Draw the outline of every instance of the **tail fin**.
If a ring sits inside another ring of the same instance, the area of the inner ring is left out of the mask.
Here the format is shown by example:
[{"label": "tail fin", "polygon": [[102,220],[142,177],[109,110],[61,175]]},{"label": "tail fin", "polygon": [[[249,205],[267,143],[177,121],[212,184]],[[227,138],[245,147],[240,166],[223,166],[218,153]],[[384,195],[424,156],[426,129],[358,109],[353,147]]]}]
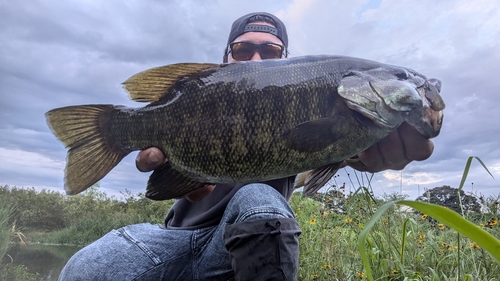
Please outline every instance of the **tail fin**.
[{"label": "tail fin", "polygon": [[68,195],[74,195],[83,191],[101,179],[127,155],[131,151],[126,151],[118,146],[109,136],[109,115],[116,107],[112,105],[87,105],[83,106],[73,106],[54,109],[46,113],[47,122],[53,133],[68,149],[67,162],[65,170],[65,190]]}]

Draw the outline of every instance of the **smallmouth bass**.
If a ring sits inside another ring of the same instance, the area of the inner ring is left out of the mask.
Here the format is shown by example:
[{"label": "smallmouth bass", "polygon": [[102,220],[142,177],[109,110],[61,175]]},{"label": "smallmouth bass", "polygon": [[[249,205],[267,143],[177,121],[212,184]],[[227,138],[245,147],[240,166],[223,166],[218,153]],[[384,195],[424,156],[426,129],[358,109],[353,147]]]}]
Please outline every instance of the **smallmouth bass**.
[{"label": "smallmouth bass", "polygon": [[343,161],[357,154],[379,141],[405,121],[412,125],[425,136],[431,138],[438,135],[442,124],[444,103],[440,95],[441,81],[428,78],[413,70],[362,59],[340,56],[305,56],[294,58],[244,62],[233,64],[206,64],[182,63],[158,67],[136,74],[123,83],[132,100],[150,103],[142,108],[129,108],[113,105],[85,105],[57,108],[46,113],[47,123],[59,140],[69,149],[65,174],[65,189],[68,194],[77,194],[101,179],[130,152],[154,146],[161,149],[169,161],[152,173],[148,182],[146,197],[156,200],[161,200],[179,197],[207,184],[254,182],[286,177],[310,170],[314,170],[305,182],[304,194],[309,195],[315,192],[327,182],[325,175],[333,176]]}]

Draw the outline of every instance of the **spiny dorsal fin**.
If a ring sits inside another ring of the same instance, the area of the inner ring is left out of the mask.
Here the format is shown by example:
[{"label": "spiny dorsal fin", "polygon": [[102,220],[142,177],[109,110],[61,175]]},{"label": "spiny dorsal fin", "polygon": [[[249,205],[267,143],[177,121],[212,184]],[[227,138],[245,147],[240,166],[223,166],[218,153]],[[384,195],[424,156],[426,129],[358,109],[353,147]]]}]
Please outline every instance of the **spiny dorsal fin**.
[{"label": "spiny dorsal fin", "polygon": [[218,65],[220,64],[203,63],[205,64],[193,63],[178,63],[180,64],[175,64],[157,67],[135,74],[124,82],[123,81],[124,88],[128,93],[130,98],[135,101],[142,102],[152,102],[160,100],[173,86],[181,78]]}]

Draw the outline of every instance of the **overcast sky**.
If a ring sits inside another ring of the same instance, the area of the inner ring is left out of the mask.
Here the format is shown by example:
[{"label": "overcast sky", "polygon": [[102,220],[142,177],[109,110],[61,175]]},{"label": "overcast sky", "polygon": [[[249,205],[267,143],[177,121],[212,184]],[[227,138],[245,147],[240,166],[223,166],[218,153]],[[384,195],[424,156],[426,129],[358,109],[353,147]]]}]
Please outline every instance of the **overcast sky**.
[{"label": "overcast sky", "polygon": [[[410,163],[403,171],[387,171],[376,174],[371,184],[378,195],[401,191],[414,199],[426,189],[444,185],[458,187],[467,158],[476,155],[483,160],[496,179],[492,179],[477,161],[473,165],[464,190],[487,195],[500,192],[500,29],[500,3],[496,0],[429,0],[413,1],[383,0],[373,1],[363,0],[341,1],[320,0],[240,1],[227,0],[183,1],[138,0],[114,1],[0,0],[0,185],[5,185],[62,191],[66,150],[50,131],[45,121],[44,113],[53,108],[71,105],[108,103],[139,107],[145,105],[130,101],[120,84],[135,73],[156,66],[180,62],[220,62],[231,24],[239,15],[262,10],[275,14],[287,24],[291,56],[323,54],[354,56],[412,68],[428,76],[440,79],[443,83],[441,94],[447,104],[442,132],[435,140],[435,151],[427,161]],[[135,151],[101,181],[101,189],[117,196],[120,191],[144,192],[148,174],[135,170]],[[352,189],[368,182],[358,182],[352,169],[340,170],[337,183]],[[346,175],[351,174],[353,185]],[[357,173],[358,177],[370,176]]]}]

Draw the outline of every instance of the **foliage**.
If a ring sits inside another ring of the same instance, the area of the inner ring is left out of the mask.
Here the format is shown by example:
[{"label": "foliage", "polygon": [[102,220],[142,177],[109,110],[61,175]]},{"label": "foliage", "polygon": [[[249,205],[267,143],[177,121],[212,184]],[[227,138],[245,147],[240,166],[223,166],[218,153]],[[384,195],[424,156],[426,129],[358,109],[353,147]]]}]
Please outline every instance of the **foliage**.
[{"label": "foliage", "polygon": [[0,197],[3,198],[6,204],[16,206],[16,211],[11,218],[9,222],[11,223],[16,222],[19,228],[31,228],[41,230],[51,230],[66,227],[66,222],[62,216],[62,212],[64,200],[64,196],[60,193],[52,191],[42,190],[41,192],[37,192],[33,187],[29,189],[5,186],[0,186]]},{"label": "foliage", "polygon": [[[299,280],[365,280],[370,277],[379,280],[497,280],[500,275],[500,264],[486,250],[496,243],[491,237],[500,237],[500,227],[498,223],[500,212],[500,197],[479,198],[483,212],[474,212],[474,208],[468,209],[467,224],[456,219],[462,212],[456,213],[440,207],[435,219],[441,220],[453,227],[463,223],[466,227],[458,232],[444,224],[431,219],[424,208],[420,214],[396,206],[392,201],[405,200],[404,196],[393,194],[377,199],[369,190],[363,186],[346,196],[341,188],[321,194],[317,194],[312,198],[304,198],[298,193],[293,194],[290,202],[302,230],[300,238],[300,257]],[[11,205],[22,204],[24,199],[31,204],[29,212],[17,211],[12,215],[9,223],[23,221],[22,227],[31,230],[52,230],[47,234],[32,237],[33,241],[72,244],[88,244],[114,228],[141,222],[162,223],[165,214],[173,201],[156,202],[146,199],[143,194],[134,195],[126,191],[119,200],[106,195],[96,186],[77,196],[69,197],[50,191],[36,192],[32,189],[24,189],[5,186],[0,188],[0,197]],[[15,275],[5,275],[6,269],[0,266],[0,280],[36,280],[37,276],[27,276],[23,279],[16,279]],[[35,220],[42,222],[52,217],[60,222],[52,224],[37,224],[38,229],[28,227]],[[48,202],[60,208],[56,214],[47,212],[54,206],[43,206]],[[422,202],[402,201],[413,207],[427,204]],[[360,251],[357,246],[361,233],[365,249]],[[22,276],[27,272],[11,267],[7,271],[17,271],[17,276]],[[370,268],[364,267],[362,255],[366,255]],[[459,232],[473,238],[463,237]]]},{"label": "foliage", "polygon": [[162,223],[165,215],[172,205],[173,200],[163,201],[153,201],[148,199],[141,193],[134,195],[129,191],[124,192],[121,199],[107,196],[97,185],[76,196],[67,196],[58,192],[43,190],[38,192],[33,188],[23,188],[4,186],[0,186],[0,197],[9,204],[18,206],[9,219],[10,224],[16,222],[17,226],[30,233],[37,232],[43,233],[29,239],[36,242],[85,245],[94,241],[111,230],[130,224],[146,222],[155,223]]},{"label": "foliage", "polygon": [[456,212],[461,214],[462,212],[461,205],[464,212],[481,212],[481,206],[478,199],[472,195],[468,195],[462,190],[445,185],[443,186],[434,188],[426,191],[423,195],[419,196],[416,200],[444,206]]},{"label": "foliage", "polygon": [[17,265],[17,266],[10,264],[0,264],[0,280],[23,281],[41,281],[43,280],[39,275],[38,273],[33,274],[29,272],[26,266],[22,265]]},{"label": "foliage", "polygon": [[[427,214],[421,215],[393,205],[376,219],[366,238],[366,250],[372,270],[373,280],[427,280],[457,280],[460,271],[463,280],[496,280],[500,273],[500,264],[479,245],[480,241],[472,240],[459,234],[453,229],[443,224],[434,223]],[[300,193],[294,193],[291,204],[302,230],[300,238],[300,259],[299,280],[366,280],[367,272],[364,268],[360,251],[357,247],[359,236],[368,227],[368,223],[389,199],[402,199],[401,195],[390,195],[384,200],[372,198],[365,189],[363,193],[344,198],[347,209],[342,213],[336,213],[325,204],[326,199],[314,200],[301,197]],[[498,217],[489,212],[475,215],[474,225],[495,237],[500,237],[500,228],[498,224]],[[498,204],[495,198],[488,198],[484,203],[492,211]],[[488,226],[487,221],[493,222]]]},{"label": "foliage", "polygon": [[13,211],[12,207],[8,205],[4,202],[5,200],[0,199],[0,262],[7,251],[11,236],[11,226],[9,223]]}]

